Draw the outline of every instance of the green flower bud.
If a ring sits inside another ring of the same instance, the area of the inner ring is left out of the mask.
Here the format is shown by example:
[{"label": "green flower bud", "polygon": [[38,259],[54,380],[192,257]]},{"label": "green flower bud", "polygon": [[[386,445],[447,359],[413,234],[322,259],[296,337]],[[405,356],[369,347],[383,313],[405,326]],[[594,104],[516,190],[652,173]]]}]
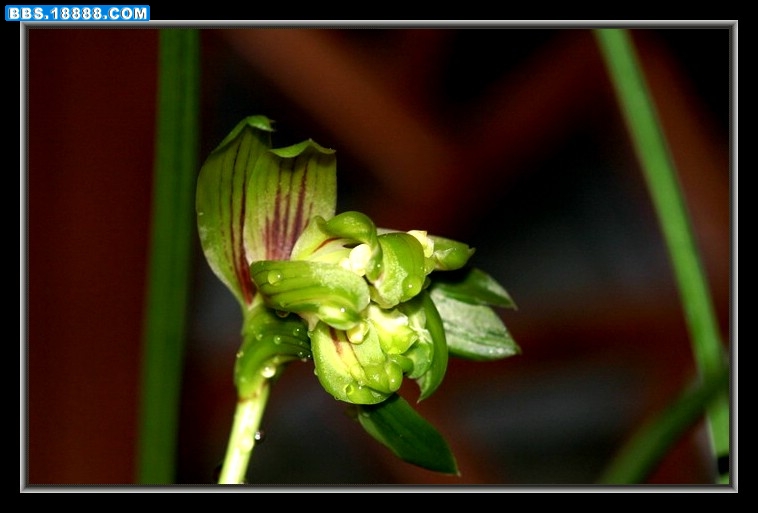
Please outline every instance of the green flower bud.
[{"label": "green flower bud", "polygon": [[381,248],[377,239],[377,231],[373,222],[365,215],[358,212],[350,211],[335,216],[327,221],[321,217],[314,217],[308,224],[294,246],[291,256],[292,260],[305,260],[335,263],[355,272],[361,276],[366,275],[371,281],[379,275],[381,264]]},{"label": "green flower bud", "polygon": [[379,268],[373,263],[372,250],[370,246],[366,244],[360,244],[350,250],[348,256],[340,261],[340,265],[344,268],[360,276],[366,276],[371,273],[371,269]]},{"label": "green flower bud", "polygon": [[440,386],[446,372],[449,355],[443,321],[427,290],[418,295],[398,308],[408,316],[410,326],[418,334],[418,339],[405,354],[413,363],[413,370],[408,373],[409,377],[416,380],[420,390],[419,402],[428,397]]},{"label": "green flower bud", "polygon": [[349,255],[350,248],[355,242],[351,239],[341,238],[330,235],[327,231],[327,222],[322,216],[315,216],[308,223],[294,245],[291,255],[291,260],[305,260],[317,262],[329,263],[337,265]]},{"label": "green flower bud", "polygon": [[[243,308],[243,343],[236,358],[234,379],[245,414],[236,418],[230,448],[239,456],[249,453],[250,405],[258,423],[270,384],[291,361],[313,359],[316,374],[323,388],[339,400],[358,405],[360,425],[404,460],[435,470],[457,473],[456,462],[439,434],[419,417],[398,394],[405,376],[416,381],[420,389],[419,402],[437,390],[446,372],[449,354],[488,361],[518,353],[519,349],[491,306],[516,308],[506,291],[491,277],[475,269],[464,269],[475,250],[462,243],[416,230],[401,232],[377,228],[370,218],[354,210],[336,215],[336,162],[334,152],[310,139],[286,148],[271,148],[272,122],[263,116],[252,116],[242,121],[207,158],[197,179],[196,209],[200,242],[211,269],[228,286]],[[452,271],[462,270],[440,279],[434,271]]]},{"label": "green flower bud", "polygon": [[403,356],[409,360],[412,369],[408,372],[407,377],[415,380],[421,377],[429,371],[433,358],[433,346],[431,342],[431,338],[427,333],[417,338],[417,343]]},{"label": "green flower bud", "polygon": [[[378,241],[377,228],[367,215],[355,211],[349,211],[336,215],[327,222],[328,232],[333,235],[354,240],[361,243],[354,248],[356,251],[351,260],[352,267],[357,269],[371,281],[377,279],[381,271],[382,259],[382,250]],[[359,266],[355,265],[360,262]]]},{"label": "green flower bud", "polygon": [[364,214],[356,211],[348,211],[336,215],[327,221],[327,230],[329,234],[340,237],[353,239],[372,246],[376,246],[377,231],[376,227],[372,220]]},{"label": "green flower bud", "polygon": [[339,400],[355,404],[377,404],[385,400],[393,393],[398,390],[402,382],[402,366],[395,361],[388,358],[381,349],[378,338],[375,333],[369,330],[369,335],[359,343],[354,343],[349,340],[345,331],[335,329],[323,323],[318,323],[310,333],[311,347],[317,378],[325,390]]},{"label": "green flower bud", "polygon": [[323,387],[337,399],[355,404],[376,404],[400,388],[404,375],[416,380],[421,392],[419,400],[426,398],[439,386],[446,371],[448,354],[441,319],[427,293],[423,293],[393,309],[385,310],[372,303],[365,311],[366,320],[347,331],[334,329],[319,322],[310,333],[312,350],[317,376]]},{"label": "green flower bud", "polygon": [[422,246],[423,250],[425,267],[425,273],[428,274],[435,270],[436,263],[433,257],[434,253],[434,240],[428,236],[427,231],[417,230],[409,230],[407,233],[415,237]]},{"label": "green flower bud", "polygon": [[427,273],[423,247],[417,238],[410,234],[401,232],[382,233],[378,238],[383,254],[381,275],[372,284],[371,299],[383,308],[391,308],[417,295],[424,287]]},{"label": "green flower bud", "polygon": [[437,236],[428,236],[433,242],[434,250],[432,256],[435,266],[435,270],[451,271],[461,268],[466,264],[475,251],[474,249],[463,243],[453,240]]},{"label": "green flower bud", "polygon": [[367,284],[363,278],[338,266],[319,262],[297,261],[263,261],[253,262],[250,269],[253,281],[262,295],[267,306],[274,309],[298,314],[308,322],[310,329],[320,320],[337,329],[346,330],[352,328],[363,319],[361,313],[369,304],[369,290]]},{"label": "green flower bud", "polygon": [[375,332],[378,337],[382,351],[386,354],[404,354],[418,337],[418,335],[410,325],[408,316],[403,313],[398,309],[385,310],[380,308],[374,304],[368,306],[367,314],[368,324]]}]

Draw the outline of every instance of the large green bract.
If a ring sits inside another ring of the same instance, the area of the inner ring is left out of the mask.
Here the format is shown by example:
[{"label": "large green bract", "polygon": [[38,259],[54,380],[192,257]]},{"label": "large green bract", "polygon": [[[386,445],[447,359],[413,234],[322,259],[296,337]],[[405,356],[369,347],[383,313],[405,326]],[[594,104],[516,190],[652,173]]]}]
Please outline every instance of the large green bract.
[{"label": "large green bract", "polygon": [[251,116],[239,123],[235,128],[209,156],[202,167],[198,181],[196,200],[196,209],[200,241],[208,263],[220,280],[226,284],[245,308],[251,304],[255,292],[249,274],[249,266],[253,261],[269,259],[288,259],[294,243],[311,217],[318,215],[328,218],[333,217],[336,206],[336,159],[332,150],[328,150],[311,141],[278,150],[271,150],[272,122],[264,116]]}]

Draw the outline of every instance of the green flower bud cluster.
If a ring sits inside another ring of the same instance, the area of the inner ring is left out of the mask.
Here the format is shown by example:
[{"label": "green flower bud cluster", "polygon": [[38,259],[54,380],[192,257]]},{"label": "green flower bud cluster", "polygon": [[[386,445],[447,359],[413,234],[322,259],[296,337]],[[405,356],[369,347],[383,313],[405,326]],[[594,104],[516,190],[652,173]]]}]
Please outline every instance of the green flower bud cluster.
[{"label": "green flower bud cluster", "polygon": [[313,360],[320,385],[337,399],[356,405],[358,423],[372,436],[405,461],[439,472],[457,473],[456,461],[442,436],[397,393],[406,377],[419,385],[419,401],[428,397],[441,385],[450,356],[477,361],[492,361],[520,353],[520,349],[494,308],[515,308],[515,303],[493,276],[467,264],[474,251],[463,243],[417,231],[403,232],[379,229],[368,217],[355,211],[337,214],[336,153],[310,139],[288,147],[271,147],[272,121],[264,116],[250,116],[242,120],[207,157],[198,176],[196,207],[199,240],[210,268],[238,300],[242,313],[242,344],[235,358],[234,380],[239,398],[227,459],[230,469],[246,463],[252,442],[250,427],[259,421],[271,386],[289,362]]},{"label": "green flower bud cluster", "polygon": [[293,247],[290,260],[262,260],[253,262],[250,268],[251,278],[267,306],[278,311],[298,314],[307,322],[315,371],[322,386],[337,399],[351,403],[368,405],[380,403],[399,390],[405,376],[417,381],[423,399],[432,393],[442,381],[447,364],[448,350],[441,318],[427,290],[432,271],[459,269],[467,263],[474,250],[463,243],[429,235],[423,231],[398,232],[378,229],[369,217],[351,210],[328,219],[317,215],[310,220]]}]

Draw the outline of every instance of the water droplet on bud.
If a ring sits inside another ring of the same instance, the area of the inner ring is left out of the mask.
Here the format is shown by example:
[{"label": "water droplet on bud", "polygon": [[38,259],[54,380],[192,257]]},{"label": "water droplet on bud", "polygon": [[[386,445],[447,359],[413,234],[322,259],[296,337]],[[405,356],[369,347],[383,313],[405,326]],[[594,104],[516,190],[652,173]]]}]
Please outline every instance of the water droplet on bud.
[{"label": "water droplet on bud", "polygon": [[424,279],[418,276],[413,276],[413,275],[406,278],[403,283],[405,297],[413,297],[420,292],[424,282]]},{"label": "water droplet on bud", "polygon": [[267,280],[269,284],[273,285],[280,281],[282,279],[282,275],[281,272],[274,270],[268,272],[267,276]]}]

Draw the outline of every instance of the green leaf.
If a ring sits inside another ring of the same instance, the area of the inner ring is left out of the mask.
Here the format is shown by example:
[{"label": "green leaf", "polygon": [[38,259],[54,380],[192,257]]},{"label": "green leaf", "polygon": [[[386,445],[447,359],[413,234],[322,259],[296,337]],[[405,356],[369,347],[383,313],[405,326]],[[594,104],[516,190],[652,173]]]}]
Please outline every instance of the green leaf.
[{"label": "green leaf", "polygon": [[449,351],[452,355],[472,360],[483,361],[495,360],[515,355],[521,352],[502,320],[491,307],[516,308],[515,304],[508,293],[493,277],[477,268],[465,268],[460,270],[446,273],[434,273],[432,283],[429,289],[430,295],[443,321]]},{"label": "green leaf", "polygon": [[598,484],[605,485],[619,485],[644,484],[661,460],[692,426],[699,421],[711,405],[721,400],[729,399],[729,366],[725,364],[716,375],[706,380],[698,380],[694,387],[683,390],[676,399],[671,402],[663,409],[647,419],[620,448],[599,479]]},{"label": "green leaf", "polygon": [[447,474],[460,475],[457,463],[448,444],[439,432],[413,409],[401,396],[395,394],[380,404],[358,407],[358,420],[365,430],[375,439],[387,447],[402,460],[428,470]]},{"label": "green leaf", "polygon": [[516,305],[508,293],[492,276],[477,268],[466,268],[459,271],[444,273],[434,273],[432,288],[448,297],[454,298],[460,301],[473,304],[487,305],[515,309]]},{"label": "green leaf", "polygon": [[[665,240],[677,282],[690,335],[693,352],[699,372],[706,378],[714,376],[726,360],[727,356],[721,338],[721,328],[714,308],[708,280],[683,192],[680,185],[675,163],[651,93],[638,57],[630,31],[621,29],[599,29],[594,32],[617,97],[649,190]],[[708,419],[714,458],[719,458],[729,453],[731,436],[729,423],[730,405],[726,397],[709,406]],[[729,473],[719,474],[719,483],[729,482]]]},{"label": "green leaf", "polygon": [[430,294],[443,322],[449,353],[453,355],[471,360],[484,361],[496,360],[515,355],[521,353],[520,349],[501,319],[490,306],[462,301],[454,294],[449,294],[450,290],[443,287],[431,287]]},{"label": "green leaf", "polygon": [[137,479],[140,484],[166,484],[174,482],[176,468],[177,432],[182,376],[182,359],[186,338],[194,229],[192,215],[193,198],[198,161],[200,74],[200,30],[181,28],[161,28],[159,32],[159,64],[152,219],[142,362],[142,381],[139,420]]}]

